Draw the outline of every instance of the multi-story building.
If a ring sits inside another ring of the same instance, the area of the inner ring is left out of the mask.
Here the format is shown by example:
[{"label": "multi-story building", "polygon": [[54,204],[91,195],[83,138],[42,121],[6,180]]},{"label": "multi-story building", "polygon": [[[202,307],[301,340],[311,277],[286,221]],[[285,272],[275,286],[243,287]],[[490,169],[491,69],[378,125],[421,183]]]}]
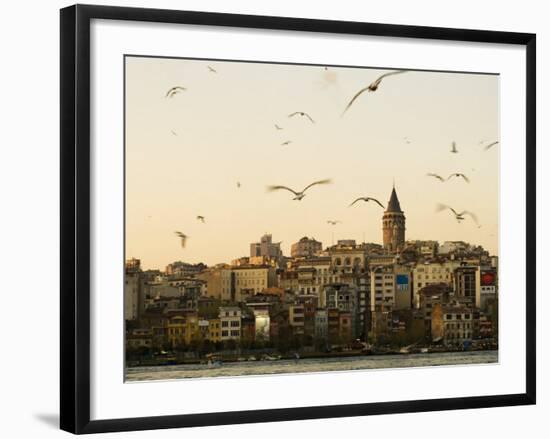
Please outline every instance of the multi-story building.
[{"label": "multi-story building", "polygon": [[170,277],[175,277],[179,278],[186,277],[190,277],[197,274],[201,272],[208,267],[202,263],[194,264],[187,263],[180,261],[176,261],[166,266],[165,271],[166,275]]},{"label": "multi-story building", "polygon": [[327,331],[328,339],[330,343],[338,343],[340,336],[340,310],[333,308],[327,308]]},{"label": "multi-story building", "polygon": [[471,302],[471,305],[479,307],[480,295],[479,291],[480,289],[480,267],[476,265],[462,265],[454,270],[454,288],[455,296],[459,299],[463,299]]},{"label": "multi-story building", "polygon": [[175,315],[169,319],[168,324],[167,322],[166,330],[169,342],[172,347],[180,346],[186,344],[186,320],[185,316],[179,315]]},{"label": "multi-story building", "polygon": [[322,242],[317,241],[313,238],[308,238],[307,236],[302,238],[297,242],[291,245],[291,254],[292,258],[310,258],[318,255],[322,250]]},{"label": "multi-story building", "polygon": [[352,341],[356,336],[354,328],[355,324],[352,312],[341,311],[339,314],[339,337],[341,343],[348,343]]},{"label": "multi-story building", "polygon": [[221,333],[220,340],[224,341],[232,339],[235,340],[239,340],[241,336],[241,321],[242,313],[240,308],[235,306],[223,306],[219,308],[219,317],[221,329]]},{"label": "multi-story building", "polygon": [[230,268],[228,264],[219,264],[215,266],[208,268],[204,270],[200,273],[195,276],[195,278],[204,282],[204,286],[202,291],[202,295],[222,300],[223,292],[223,287],[224,273],[227,277],[227,272],[226,270]]},{"label": "multi-story building", "polygon": [[124,316],[125,320],[134,320],[138,318],[140,313],[140,300],[142,300],[142,278],[140,264],[140,260],[133,258],[127,261],[126,260],[125,275],[124,298]]},{"label": "multi-story building", "polygon": [[[360,274],[365,272],[366,266],[366,253],[364,245],[356,245],[354,240],[349,240],[344,245],[344,241],[339,240],[336,246],[329,247],[329,253],[331,260],[331,267],[333,271],[333,275],[341,276],[347,274]],[[333,280],[334,283],[342,280],[338,278]]]},{"label": "multi-story building", "polygon": [[328,311],[324,308],[318,308],[315,312],[315,336],[320,339],[326,339],[328,335]]},{"label": "multi-story building", "polygon": [[331,257],[314,257],[301,260],[297,263],[296,271],[298,279],[298,292],[301,294],[319,294],[325,284],[327,284],[333,281],[333,275],[331,269]]},{"label": "multi-story building", "polygon": [[183,294],[181,286],[172,285],[166,278],[161,278],[154,281],[148,282],[146,286],[147,290],[146,296],[151,299],[162,297],[181,297]]},{"label": "multi-story building", "polygon": [[418,309],[420,306],[420,298],[419,291],[427,285],[434,284],[445,283],[449,285],[453,285],[454,275],[454,270],[460,266],[460,262],[453,260],[443,260],[439,261],[432,261],[421,263],[415,266],[412,272],[413,284],[413,306]]},{"label": "multi-story building", "polygon": [[[349,325],[350,337],[356,337],[363,332],[360,326],[361,321],[359,313],[359,295],[357,286],[345,284],[329,284],[324,289],[320,298],[320,303],[321,307],[338,310],[340,314],[345,314],[346,316],[344,323],[347,329]],[[339,336],[342,336],[342,320],[339,320]]]},{"label": "multi-story building", "polygon": [[371,311],[409,309],[411,308],[412,293],[411,282],[410,269],[405,266],[395,264],[371,268],[370,277],[370,307]]},{"label": "multi-story building", "polygon": [[293,304],[288,307],[289,318],[288,316],[288,321],[294,335],[303,335],[305,332],[304,328],[305,324],[305,313],[304,304]]},{"label": "multi-story building", "polygon": [[250,257],[255,257],[262,256],[270,258],[277,258],[282,257],[282,252],[280,246],[281,243],[272,243],[272,234],[265,234],[261,237],[260,242],[250,244]]},{"label": "multi-story building", "polygon": [[439,245],[438,241],[428,240],[413,240],[411,241],[406,241],[405,245],[405,249],[414,250],[415,254],[419,257],[430,258],[435,258],[438,253]]},{"label": "multi-story building", "polygon": [[452,293],[452,289],[447,283],[433,283],[421,288],[419,292],[420,304],[418,311],[424,320],[425,328],[425,335],[434,339],[443,339],[444,332],[441,307],[449,303]]},{"label": "multi-story building", "polygon": [[278,283],[280,287],[286,292],[292,292],[294,293],[299,291],[298,272],[294,269],[285,269],[279,273],[278,278]]},{"label": "multi-story building", "polygon": [[233,291],[231,291],[231,300],[238,302],[242,301],[248,296],[260,293],[267,288],[275,286],[276,282],[276,269],[271,266],[243,266],[239,267],[233,267],[231,270],[231,279]]},{"label": "multi-story building", "polygon": [[213,319],[209,319],[208,322],[208,338],[212,343],[216,343],[221,341],[221,321],[218,317]]},{"label": "multi-story building", "polygon": [[440,335],[441,333],[433,328],[439,325],[443,332],[443,343],[446,345],[461,345],[466,341],[471,341],[473,337],[476,324],[474,321],[474,313],[472,309],[458,305],[449,304],[445,305],[435,304],[432,319],[432,339],[435,334]]},{"label": "multi-story building", "polygon": [[490,304],[494,303],[497,298],[497,287],[498,283],[497,278],[498,274],[496,269],[492,268],[482,267],[479,274],[479,285],[476,289],[476,306],[480,308],[482,311],[487,312]]}]

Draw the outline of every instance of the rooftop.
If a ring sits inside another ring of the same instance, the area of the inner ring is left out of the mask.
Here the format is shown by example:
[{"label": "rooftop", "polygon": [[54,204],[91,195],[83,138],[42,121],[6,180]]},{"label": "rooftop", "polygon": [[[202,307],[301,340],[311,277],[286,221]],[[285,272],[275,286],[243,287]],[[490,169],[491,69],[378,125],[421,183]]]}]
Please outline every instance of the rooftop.
[{"label": "rooftop", "polygon": [[398,198],[395,189],[395,187],[393,187],[392,191],[386,212],[402,212]]}]

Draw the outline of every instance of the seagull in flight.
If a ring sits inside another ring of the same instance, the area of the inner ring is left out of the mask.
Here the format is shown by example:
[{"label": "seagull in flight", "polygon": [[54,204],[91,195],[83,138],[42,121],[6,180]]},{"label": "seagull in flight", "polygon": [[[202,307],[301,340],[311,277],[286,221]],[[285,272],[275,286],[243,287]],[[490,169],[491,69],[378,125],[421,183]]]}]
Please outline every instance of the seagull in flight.
[{"label": "seagull in flight", "polygon": [[188,239],[187,235],[184,234],[178,231],[175,232],[175,233],[181,240],[181,244],[182,248],[185,248],[187,237]]},{"label": "seagull in flight", "polygon": [[288,140],[284,142],[280,145],[282,146],[286,146],[290,144],[291,143],[293,142],[290,140]]},{"label": "seagull in flight", "polygon": [[334,226],[335,225],[339,223],[341,223],[341,221],[337,220],[327,220],[327,223]]},{"label": "seagull in flight", "polygon": [[353,206],[356,202],[361,201],[370,202],[368,201],[373,201],[378,204],[378,205],[384,209],[384,207],[382,203],[378,200],[374,198],[370,197],[359,197],[351,203],[348,207],[349,207]]},{"label": "seagull in flight", "polygon": [[305,194],[306,190],[315,185],[326,184],[333,182],[329,179],[324,179],[326,180],[322,180],[314,182],[305,187],[302,191],[298,192],[292,189],[285,186],[268,186],[268,191],[273,191],[282,189],[287,190],[293,193],[296,196],[292,199],[298,201],[302,200],[305,196]]},{"label": "seagull in flight", "polygon": [[485,146],[484,149],[486,151],[488,150],[493,146],[499,143],[499,141],[495,141]]},{"label": "seagull in flight", "polygon": [[439,181],[444,182],[445,182],[445,179],[439,175],[434,173],[428,173],[427,176],[437,178]]},{"label": "seagull in flight", "polygon": [[278,130],[281,130],[284,129],[277,124],[274,124],[274,125],[277,131]]},{"label": "seagull in flight", "polygon": [[458,153],[458,151],[456,147],[456,143],[454,140],[452,143],[452,147],[450,152],[453,153]]},{"label": "seagull in flight", "polygon": [[197,215],[199,216],[195,216],[197,217],[195,218],[203,223],[205,223],[205,217],[201,215]]},{"label": "seagull in flight", "polygon": [[377,79],[367,86],[358,91],[353,97],[347,105],[342,114],[342,117],[353,104],[358,97],[365,92],[375,92],[379,87],[382,80],[387,77],[390,76],[407,72],[407,70],[400,70],[398,71],[394,71],[386,73],[378,77]]},{"label": "seagull in flight", "polygon": [[309,114],[305,112],[297,111],[296,112],[289,114],[288,117],[291,118],[297,115],[299,115],[303,117],[307,117],[309,119],[311,123],[315,123],[315,122]]},{"label": "seagull in flight", "polygon": [[207,67],[209,71],[213,73],[217,73],[217,72],[214,68],[209,65]]},{"label": "seagull in flight", "polygon": [[457,212],[456,210],[449,206],[441,204],[438,204],[436,211],[439,212],[443,210],[447,209],[451,210],[454,215],[456,220],[460,223],[461,221],[465,220],[465,215],[469,215],[474,221],[477,225],[479,225],[477,217],[474,213],[465,210],[461,212]]},{"label": "seagull in flight", "polygon": [[469,179],[465,174],[461,173],[453,173],[446,179],[448,180],[452,178],[452,177],[456,177],[463,178],[468,184],[470,181]]},{"label": "seagull in flight", "polygon": [[186,90],[186,88],[181,86],[173,86],[175,87],[171,87],[167,92],[165,96],[165,98],[172,98],[177,94],[181,92]]}]

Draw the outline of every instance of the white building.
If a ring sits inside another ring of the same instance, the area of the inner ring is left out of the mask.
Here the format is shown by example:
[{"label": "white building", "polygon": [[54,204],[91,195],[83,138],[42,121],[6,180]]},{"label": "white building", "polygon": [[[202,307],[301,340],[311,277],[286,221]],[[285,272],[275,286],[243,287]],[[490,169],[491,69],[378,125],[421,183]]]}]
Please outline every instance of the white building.
[{"label": "white building", "polygon": [[239,307],[219,307],[219,315],[221,330],[221,335],[220,339],[223,341],[232,339],[236,340],[240,340],[241,334],[241,321],[242,313]]},{"label": "white building", "polygon": [[255,320],[255,335],[256,339],[269,340],[270,336],[270,318],[268,309],[254,309],[253,312]]},{"label": "white building", "polygon": [[385,311],[401,309],[411,309],[411,296],[412,288],[410,271],[407,267],[395,265],[372,268],[370,275],[370,307],[371,311]]}]

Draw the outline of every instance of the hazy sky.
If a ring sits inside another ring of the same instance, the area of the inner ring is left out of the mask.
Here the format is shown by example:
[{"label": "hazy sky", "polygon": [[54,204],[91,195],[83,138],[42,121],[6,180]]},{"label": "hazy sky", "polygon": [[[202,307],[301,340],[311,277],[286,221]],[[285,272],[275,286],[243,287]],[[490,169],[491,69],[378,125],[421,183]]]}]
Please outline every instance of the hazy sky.
[{"label": "hazy sky", "polygon": [[[498,211],[499,145],[487,151],[478,142],[499,139],[499,76],[413,71],[385,78],[376,92],[361,95],[343,118],[339,116],[353,95],[386,71],[377,69],[285,65],[254,63],[126,57],[126,257],[140,257],[145,268],[162,268],[176,260],[214,264],[249,255],[249,244],[268,231],[275,241],[281,241],[284,254],[290,254],[290,245],[307,234],[329,246],[333,238],[382,243],[382,209],[374,203],[358,203],[348,209],[349,203],[359,196],[373,196],[387,206],[393,180],[406,218],[406,239],[462,240],[480,244],[496,255],[498,248]],[[282,184],[300,190],[313,181],[331,177],[333,184],[309,188],[303,201],[293,201],[290,191],[266,192],[266,186]],[[450,211],[435,213],[437,202],[477,213],[481,229],[469,217],[459,225]],[[426,176],[430,171],[447,177],[452,172],[464,172],[471,180],[470,184],[456,178],[444,183]],[[178,85],[188,89],[172,98],[165,98],[168,88]],[[300,117],[286,117],[295,110],[309,112],[316,124]],[[186,248],[181,248],[176,229],[189,236]],[[459,154],[450,154],[452,140],[456,141]],[[326,223],[329,218],[343,221],[334,227]],[[197,215],[206,216],[206,224],[196,221]],[[287,146],[280,146],[287,139],[293,142]],[[210,64],[218,73],[208,71]],[[274,123],[284,128],[276,131]]]}]

